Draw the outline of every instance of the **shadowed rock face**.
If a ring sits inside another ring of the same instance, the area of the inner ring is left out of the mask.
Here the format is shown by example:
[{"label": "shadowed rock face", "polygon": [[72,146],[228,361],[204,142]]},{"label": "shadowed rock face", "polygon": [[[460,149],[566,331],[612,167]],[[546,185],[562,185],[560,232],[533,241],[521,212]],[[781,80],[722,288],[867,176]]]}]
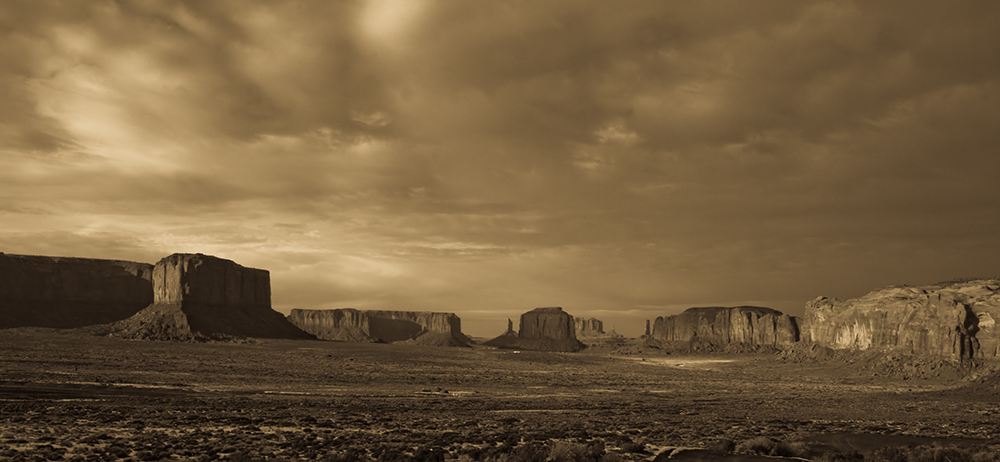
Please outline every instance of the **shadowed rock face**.
[{"label": "shadowed rock face", "polygon": [[265,270],[244,267],[232,261],[201,254],[173,254],[159,261],[153,269],[153,303],[135,315],[117,324],[118,335],[127,338],[141,338],[163,340],[186,340],[190,339],[240,337],[283,338],[315,338],[290,324],[280,313],[271,309],[269,273]]},{"label": "shadowed rock face", "polygon": [[114,322],[131,316],[153,301],[151,277],[154,265],[125,261],[94,259],[0,254],[0,328],[29,326],[61,328],[72,328]]},{"label": "shadowed rock face", "polygon": [[803,340],[836,349],[892,349],[908,351],[914,354],[962,358],[1000,358],[1000,332],[995,324],[1000,315],[1000,280],[990,279],[946,283],[917,287],[890,287],[872,292],[860,298],[842,301],[821,296],[807,304],[802,329]]},{"label": "shadowed rock face", "polygon": [[792,343],[798,341],[799,337],[796,319],[769,308],[746,306],[739,307],[705,307],[691,308],[678,315],[657,318],[653,323],[651,335],[653,339],[667,341],[703,341],[721,345],[734,343],[750,345],[778,345]]},{"label": "shadowed rock face", "polygon": [[521,314],[520,322],[519,337],[526,339],[550,339],[555,340],[576,339],[574,318],[570,315],[563,311],[561,307],[543,307]]},{"label": "shadowed rock face", "polygon": [[392,342],[411,341],[415,343],[440,346],[468,346],[473,342],[461,332],[461,319],[453,313],[401,311],[361,311],[353,309],[313,310],[294,309],[288,316],[289,321],[303,330],[315,335],[320,339],[362,342]]},{"label": "shadowed rock face", "polygon": [[520,322],[520,327],[517,337],[510,335],[510,326],[508,326],[508,332],[485,343],[485,345],[505,348],[550,351],[561,351],[568,352],[581,350],[586,347],[576,338],[575,322],[572,316],[565,312],[559,307],[547,307],[532,310],[521,315]]}]

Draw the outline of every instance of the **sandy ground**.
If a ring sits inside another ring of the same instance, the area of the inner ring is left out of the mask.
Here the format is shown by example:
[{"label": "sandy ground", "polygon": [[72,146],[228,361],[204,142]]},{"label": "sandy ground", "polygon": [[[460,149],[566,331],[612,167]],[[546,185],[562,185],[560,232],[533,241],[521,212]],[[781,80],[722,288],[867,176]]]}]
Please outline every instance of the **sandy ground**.
[{"label": "sandy ground", "polygon": [[788,361],[775,354],[667,354],[650,350],[625,356],[595,349],[583,354],[308,341],[264,340],[241,344],[131,341],[40,329],[0,330],[0,459],[32,456],[113,460],[208,459],[244,455],[251,460],[296,460],[355,449],[374,455],[393,451],[411,455],[422,447],[434,447],[452,458],[483,459],[491,449],[566,440],[586,445],[599,441],[623,460],[650,460],[670,447],[708,448],[726,441],[741,442],[762,436],[779,441],[806,442],[819,450],[870,449],[881,444],[926,444],[948,442],[986,446],[1000,442],[1000,400],[962,392],[963,380],[886,377],[856,364]]}]

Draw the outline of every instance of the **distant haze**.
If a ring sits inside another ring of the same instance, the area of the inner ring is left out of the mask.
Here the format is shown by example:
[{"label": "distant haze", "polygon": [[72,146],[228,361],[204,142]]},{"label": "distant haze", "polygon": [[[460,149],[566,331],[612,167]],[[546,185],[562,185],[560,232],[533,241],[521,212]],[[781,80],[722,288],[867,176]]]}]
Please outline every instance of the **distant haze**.
[{"label": "distant haze", "polygon": [[646,320],[694,306],[761,305],[800,315],[806,301],[820,295],[850,298],[889,284],[926,284],[953,278],[1000,275],[1000,3],[992,1],[769,2],[578,2],[377,0],[348,2],[236,1],[111,1],[61,2],[14,0],[0,6],[0,252],[153,261],[174,252],[201,252],[271,271],[273,307],[455,311],[470,336],[496,336],[506,329],[506,320],[538,306],[560,306],[577,317],[596,317],[625,336],[641,335]]}]

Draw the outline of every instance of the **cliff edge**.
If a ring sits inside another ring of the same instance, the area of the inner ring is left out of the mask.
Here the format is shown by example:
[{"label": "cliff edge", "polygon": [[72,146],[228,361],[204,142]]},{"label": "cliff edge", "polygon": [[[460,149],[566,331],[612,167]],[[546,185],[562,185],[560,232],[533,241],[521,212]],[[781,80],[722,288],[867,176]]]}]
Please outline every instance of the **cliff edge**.
[{"label": "cliff edge", "polygon": [[959,359],[995,359],[1000,357],[1000,330],[995,322],[1000,318],[1000,279],[978,279],[965,281],[956,281],[916,287],[893,286],[871,292],[859,298],[842,301],[834,298],[819,297],[807,303],[802,329],[803,340],[834,349],[873,350],[896,350],[911,354],[937,356]]},{"label": "cliff edge", "polygon": [[314,335],[319,339],[340,341],[363,342],[408,342],[425,345],[442,346],[469,346],[473,341],[461,332],[461,319],[455,313],[376,310],[365,311],[349,309],[316,310],[294,309],[287,317],[290,322],[299,328]]},{"label": "cliff edge", "polygon": [[243,337],[309,339],[315,337],[302,331],[287,321],[285,317],[271,308],[269,273],[265,270],[244,267],[232,261],[202,254],[174,254],[159,260],[152,271],[153,303],[134,315],[113,325],[117,337],[160,340],[198,340]]},{"label": "cliff edge", "polygon": [[113,322],[127,318],[153,302],[152,281],[153,265],[129,261],[60,257],[16,255],[0,253],[0,328],[25,327],[74,328]]}]

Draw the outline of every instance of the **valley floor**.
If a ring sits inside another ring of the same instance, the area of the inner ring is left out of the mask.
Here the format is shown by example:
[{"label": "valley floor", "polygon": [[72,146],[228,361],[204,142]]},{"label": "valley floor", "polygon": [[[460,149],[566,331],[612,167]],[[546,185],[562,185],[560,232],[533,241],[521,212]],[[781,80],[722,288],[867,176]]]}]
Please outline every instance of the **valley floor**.
[{"label": "valley floor", "polygon": [[571,354],[486,349],[307,341],[257,340],[246,343],[176,343],[120,340],[73,331],[16,329],[0,331],[0,460],[248,460],[351,459],[351,453],[363,460],[498,459],[519,445],[553,445],[555,441],[600,447],[606,460],[649,460],[672,447],[719,447],[763,437],[808,445],[816,454],[826,451],[865,451],[891,444],[955,444],[1000,450],[1000,403],[996,395],[962,392],[963,381],[886,378],[836,362],[792,362],[774,354],[671,355],[654,351],[622,356],[598,350]]}]

